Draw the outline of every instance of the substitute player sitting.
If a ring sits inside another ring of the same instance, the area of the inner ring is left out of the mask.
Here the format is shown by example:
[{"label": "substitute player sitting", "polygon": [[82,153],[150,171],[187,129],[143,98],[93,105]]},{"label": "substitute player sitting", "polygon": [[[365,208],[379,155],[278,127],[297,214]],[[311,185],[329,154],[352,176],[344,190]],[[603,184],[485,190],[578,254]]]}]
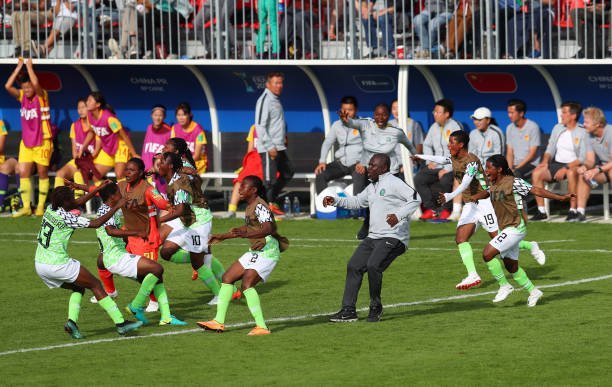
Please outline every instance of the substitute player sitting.
[{"label": "substitute player sitting", "polygon": [[280,259],[280,253],[288,247],[288,240],[277,233],[274,217],[267,203],[262,197],[264,193],[264,188],[262,180],[255,176],[250,175],[243,179],[239,192],[241,200],[246,201],[245,221],[246,225],[231,229],[228,233],[212,235],[208,244],[216,244],[228,239],[237,238],[248,238],[250,243],[250,249],[237,261],[233,263],[223,277],[217,308],[217,312],[214,320],[196,323],[204,329],[223,333],[225,319],[234,288],[234,283],[241,280],[243,293],[250,311],[257,325],[247,335],[266,335],[271,333],[266,324],[260,304],[260,299],[255,287],[260,281],[266,281]]},{"label": "substitute player sitting", "polygon": [[38,242],[35,258],[35,268],[38,275],[49,288],[61,287],[72,291],[70,298],[68,312],[68,320],[64,327],[66,332],[76,339],[83,338],[77,326],[80,310],[80,305],[85,289],[90,289],[98,301],[99,305],[107,312],[115,324],[118,333],[122,335],[141,326],[142,322],[131,322],[125,320],[114,301],[108,296],[99,280],[94,277],[79,261],[69,257],[67,250],[68,242],[75,229],[82,228],[97,228],[109,220],[118,209],[123,205],[123,200],[118,200],[102,217],[92,220],[75,215],[72,211],[82,206],[89,200],[95,196],[102,186],[75,201],[73,192],[70,188],[63,186],[54,190],[51,196],[51,205],[47,207],[43,215],[41,227],[37,238]]},{"label": "substitute player sitting", "polygon": [[573,198],[574,194],[557,195],[542,188],[533,186],[522,179],[514,177],[505,157],[501,155],[493,155],[486,161],[486,174],[491,184],[489,188],[471,196],[470,201],[477,202],[489,197],[499,221],[500,233],[490,241],[483,251],[483,257],[491,273],[500,283],[500,288],[493,302],[499,302],[505,300],[514,289],[505,278],[500,261],[495,259],[498,254],[502,257],[506,270],[512,274],[513,278],[520,286],[529,292],[527,306],[534,307],[543,294],[531,281],[525,272],[519,265],[519,243],[526,235],[526,226],[520,209],[518,205],[520,198],[530,194],[546,198],[562,201],[568,201]]}]

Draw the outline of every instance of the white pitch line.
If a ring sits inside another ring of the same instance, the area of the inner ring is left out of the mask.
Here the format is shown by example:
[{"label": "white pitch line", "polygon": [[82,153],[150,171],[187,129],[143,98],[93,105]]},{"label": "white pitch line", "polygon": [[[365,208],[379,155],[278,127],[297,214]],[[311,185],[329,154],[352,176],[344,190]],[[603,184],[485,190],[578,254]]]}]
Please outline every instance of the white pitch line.
[{"label": "white pitch line", "polygon": [[[168,336],[199,332],[203,332],[201,328],[156,333],[140,336],[132,336],[101,339],[85,341],[80,341],[41,347],[25,348],[0,352],[0,357],[20,353],[45,351],[57,349],[111,342]],[[496,290],[487,292],[473,293],[418,301],[390,304],[383,306],[388,309],[434,303],[478,297],[488,295],[497,294]],[[612,274],[607,275],[569,281],[554,284],[542,285],[537,287],[542,289],[568,286],[612,279]],[[266,323],[278,323],[316,318],[331,315],[335,312],[320,313],[282,317],[267,319]],[[251,326],[253,321],[230,324],[226,324],[226,328],[239,328],[247,326]],[[359,308],[358,311],[365,311],[369,308]]]}]

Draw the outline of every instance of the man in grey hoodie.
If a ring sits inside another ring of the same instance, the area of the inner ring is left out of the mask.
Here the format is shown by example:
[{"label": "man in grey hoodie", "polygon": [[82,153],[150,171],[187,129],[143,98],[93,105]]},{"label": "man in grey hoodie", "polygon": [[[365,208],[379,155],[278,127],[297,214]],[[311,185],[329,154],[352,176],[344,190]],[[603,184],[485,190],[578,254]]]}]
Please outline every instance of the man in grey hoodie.
[{"label": "man in grey hoodie", "polygon": [[284,214],[280,208],[275,202],[278,195],[293,176],[294,170],[287,154],[286,141],[286,127],[283,108],[279,98],[283,89],[284,74],[277,72],[272,72],[267,75],[266,88],[257,101],[255,115],[255,121],[257,136],[257,149],[262,161],[263,174],[266,191],[266,198],[272,211],[279,216]]}]

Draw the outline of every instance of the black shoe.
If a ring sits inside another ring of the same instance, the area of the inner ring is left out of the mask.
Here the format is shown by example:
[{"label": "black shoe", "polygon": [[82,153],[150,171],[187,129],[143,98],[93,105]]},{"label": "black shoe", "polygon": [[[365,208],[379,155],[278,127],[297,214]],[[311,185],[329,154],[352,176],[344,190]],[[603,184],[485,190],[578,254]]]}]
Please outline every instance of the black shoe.
[{"label": "black shoe", "polygon": [[382,306],[373,306],[375,307],[370,307],[369,314],[367,320],[369,322],[379,322],[381,319],[383,314],[383,310]]},{"label": "black shoe", "polygon": [[358,320],[358,317],[355,310],[353,309],[343,308],[338,312],[330,317],[329,320],[331,322],[354,322]]},{"label": "black shoe", "polygon": [[568,222],[574,222],[578,221],[578,213],[574,211],[570,211],[567,216],[565,221]]},{"label": "black shoe", "polygon": [[585,222],[586,220],[586,215],[581,213],[578,213],[577,216],[576,221],[579,222]]},{"label": "black shoe", "polygon": [[18,58],[22,56],[22,50],[20,46],[16,46],[18,47],[15,47],[14,57],[17,58]]},{"label": "black shoe", "polygon": [[363,225],[357,234],[357,236],[356,236],[358,240],[363,240],[368,236],[369,230],[369,226]]},{"label": "black shoe", "polygon": [[534,221],[546,220],[548,217],[546,213],[538,212],[529,220]]}]

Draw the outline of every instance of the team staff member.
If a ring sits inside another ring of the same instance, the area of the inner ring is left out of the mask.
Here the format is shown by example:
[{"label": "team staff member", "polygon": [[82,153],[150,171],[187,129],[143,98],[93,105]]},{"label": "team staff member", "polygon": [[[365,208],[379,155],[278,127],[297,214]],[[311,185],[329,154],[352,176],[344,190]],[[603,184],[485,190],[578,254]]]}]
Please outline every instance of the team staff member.
[{"label": "team staff member", "polygon": [[506,159],[515,176],[525,179],[531,176],[532,172],[539,163],[538,148],[541,144],[540,135],[540,129],[537,123],[525,117],[527,108],[525,102],[517,99],[508,101],[507,108],[508,117],[511,122],[506,128],[507,145],[506,146]]},{"label": "team staff member", "polygon": [[477,156],[480,160],[481,164],[484,164],[487,158],[495,154],[504,154],[505,150],[505,136],[492,117],[491,111],[485,107],[478,107],[471,116],[476,128],[469,133],[469,152]]},{"label": "team staff member", "polygon": [[[3,206],[5,197],[8,193],[9,181],[9,176],[15,174],[17,167],[17,161],[13,158],[6,159],[5,152],[5,147],[8,134],[4,121],[0,119],[0,206]],[[0,212],[3,212],[3,207],[0,207]],[[18,178],[16,182],[19,182]]]},{"label": "team staff member", "polygon": [[[361,192],[365,186],[361,175],[356,168],[360,163],[363,146],[362,138],[359,131],[346,125],[342,120],[336,120],[332,125],[329,132],[326,136],[321,148],[319,163],[315,169],[316,179],[316,190],[317,194],[326,188],[329,181],[349,175],[352,175],[353,187],[354,196]],[[349,118],[354,119],[357,114],[358,104],[356,98],[352,96],[346,96],[341,99],[341,104],[340,111],[347,113]],[[335,143],[339,144],[334,154],[335,160],[330,163],[326,163],[327,154]]]},{"label": "team staff member", "polygon": [[27,216],[31,215],[31,188],[30,177],[35,163],[39,178],[39,191],[37,207],[35,212],[36,216],[42,216],[44,212],[44,207],[49,189],[48,171],[53,150],[52,134],[50,122],[50,111],[47,91],[42,88],[34,71],[31,57],[25,63],[27,73],[19,77],[20,89],[16,88],[14,85],[24,65],[24,58],[19,58],[17,66],[6,82],[5,87],[9,94],[20,103],[22,138],[19,149],[18,168],[20,179],[20,189],[23,206],[21,210],[15,213],[13,217]]},{"label": "team staff member", "polygon": [[88,95],[86,102],[88,113],[88,120],[93,132],[88,135],[79,154],[79,158],[94,138],[94,132],[101,142],[101,149],[97,149],[98,153],[93,155],[96,168],[103,177],[114,167],[116,177],[118,181],[122,180],[124,177],[125,166],[130,154],[134,157],[140,158],[134,147],[128,134],[122,125],[106,102],[104,97],[99,91],[94,91]]},{"label": "team staff member", "polygon": [[293,176],[294,170],[287,154],[286,142],[287,140],[286,127],[283,108],[280,99],[283,88],[284,75],[279,72],[272,72],[267,75],[266,88],[257,101],[255,112],[255,122],[258,140],[257,145],[257,150],[261,158],[267,200],[270,206],[270,210],[277,215],[285,214],[276,203],[278,195]]},{"label": "team staff member", "polygon": [[368,176],[372,183],[366,189],[356,196],[343,198],[327,196],[323,199],[323,206],[332,205],[352,209],[370,207],[371,217],[369,225],[369,234],[359,245],[348,263],[344,293],[341,310],[329,319],[333,322],[351,322],[357,320],[356,307],[357,296],[361,285],[364,273],[368,273],[370,296],[369,322],[376,322],[380,320],[383,314],[381,295],[383,273],[396,258],[405,252],[409,242],[410,216],[419,206],[421,202],[418,194],[415,189],[409,186],[400,179],[390,173],[391,160],[387,154],[376,154],[371,157],[367,170]]}]

